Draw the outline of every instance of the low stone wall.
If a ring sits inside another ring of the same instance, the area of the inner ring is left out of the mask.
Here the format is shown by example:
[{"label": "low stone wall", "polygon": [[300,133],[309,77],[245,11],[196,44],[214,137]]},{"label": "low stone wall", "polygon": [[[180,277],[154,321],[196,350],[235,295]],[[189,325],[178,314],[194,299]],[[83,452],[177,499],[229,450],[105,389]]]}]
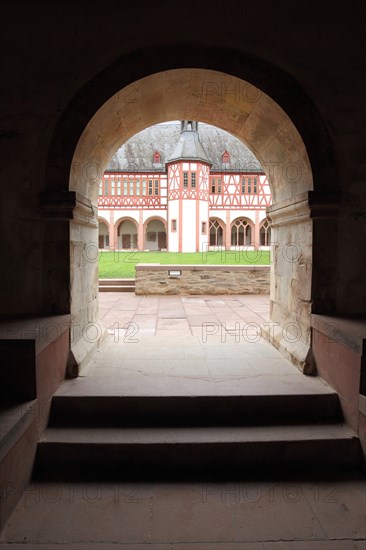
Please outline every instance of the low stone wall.
[{"label": "low stone wall", "polygon": [[[0,477],[1,497],[0,532],[6,524],[11,514],[31,480],[38,441],[48,422],[51,399],[60,384],[64,380],[70,346],[70,314],[54,316],[24,319],[15,319],[0,323],[0,350],[3,370],[13,376],[5,377],[5,388],[2,388],[3,396],[8,388],[8,397],[11,401],[0,413]],[[18,382],[18,395],[14,393],[16,377],[21,377],[21,383]]]},{"label": "low stone wall", "polygon": [[137,264],[136,269],[136,288],[135,293],[139,295],[160,294],[202,295],[245,294],[268,294],[270,286],[270,266],[264,265],[175,265],[149,264]]}]

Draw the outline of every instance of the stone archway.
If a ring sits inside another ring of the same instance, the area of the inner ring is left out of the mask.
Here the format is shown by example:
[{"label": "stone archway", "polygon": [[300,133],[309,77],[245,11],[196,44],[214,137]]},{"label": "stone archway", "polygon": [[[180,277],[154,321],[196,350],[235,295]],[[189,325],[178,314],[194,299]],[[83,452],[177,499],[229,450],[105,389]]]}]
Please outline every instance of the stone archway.
[{"label": "stone archway", "polygon": [[143,232],[144,236],[144,249],[153,251],[156,250],[163,250],[167,248],[167,234],[166,221],[159,216],[151,216],[145,221],[144,226]]},{"label": "stone archway", "polygon": [[109,248],[109,225],[108,221],[104,218],[100,216],[98,216],[99,227],[98,228],[98,248],[101,249],[105,249]]},{"label": "stone archway", "polygon": [[[75,151],[70,179],[70,189],[89,199],[92,205],[97,205],[99,179],[109,161],[122,142],[147,126],[172,119],[194,119],[214,124],[231,133],[246,143],[262,164],[271,187],[273,204],[268,215],[272,224],[274,248],[272,269],[271,304],[272,337],[286,349],[286,339],[292,341],[296,338],[298,350],[292,358],[304,361],[310,342],[310,319],[312,252],[312,226],[306,193],[312,190],[313,185],[311,168],[304,144],[297,130],[287,115],[272,99],[249,83],[226,74],[198,69],[178,69],[152,75],[138,81],[119,92],[107,101],[92,118],[80,139]],[[238,89],[237,100],[221,105],[220,91],[223,87],[228,90]],[[136,95],[143,99],[136,104],[125,100]]]},{"label": "stone archway", "polygon": [[115,225],[116,235],[117,248],[127,250],[133,249],[137,249],[139,245],[138,240],[138,225],[137,221],[132,218],[128,217],[122,217],[117,220]]},{"label": "stone archway", "polygon": [[[275,344],[283,340],[283,328],[295,332],[300,346],[295,355],[295,361],[304,362],[310,343],[310,313],[312,297],[312,224],[310,217],[309,198],[313,188],[312,172],[305,144],[293,122],[281,107],[265,93],[249,82],[221,72],[194,68],[188,69],[182,68],[151,74],[126,86],[111,97],[88,119],[73,154],[70,175],[69,188],[76,198],[76,206],[70,230],[72,253],[74,247],[82,242],[95,240],[93,217],[96,209],[99,179],[112,156],[121,143],[145,127],[164,121],[180,119],[198,120],[213,124],[233,134],[248,145],[264,167],[272,190],[273,204],[268,214],[272,226],[273,254],[271,296],[271,320],[278,329],[273,335]],[[71,308],[73,315],[81,324],[98,320],[96,281],[96,265],[85,268],[81,283],[81,298],[75,299],[71,284]],[[319,130],[319,136],[325,135],[313,106],[307,101],[299,101],[296,108],[311,112],[314,124]],[[84,209],[89,208],[89,220],[80,230],[77,213],[80,209],[78,196]],[[303,123],[305,135],[308,128],[309,118]],[[322,170],[326,172],[330,164],[328,159]],[[305,100],[302,91],[297,90],[300,99]],[[319,155],[311,149],[317,164]],[[58,139],[51,154],[57,153]],[[292,102],[288,111],[296,111]],[[276,74],[274,88],[279,84]],[[253,80],[260,80],[257,72]],[[71,281],[73,278],[73,266],[71,266]],[[51,158],[50,171],[54,170]],[[328,147],[326,137],[323,147]]]}]

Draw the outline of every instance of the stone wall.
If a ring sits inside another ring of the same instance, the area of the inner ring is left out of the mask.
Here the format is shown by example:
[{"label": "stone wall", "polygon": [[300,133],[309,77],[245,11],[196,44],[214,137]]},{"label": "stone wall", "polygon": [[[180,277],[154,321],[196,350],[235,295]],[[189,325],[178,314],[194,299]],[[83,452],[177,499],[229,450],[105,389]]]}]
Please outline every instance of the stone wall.
[{"label": "stone wall", "polygon": [[[248,265],[243,266],[233,265],[172,265],[150,264],[138,264],[136,268],[136,295],[159,294],[194,294],[198,295],[243,294],[269,294],[270,272],[270,266],[262,265],[258,266]],[[181,272],[181,275],[175,275],[170,272]]]}]

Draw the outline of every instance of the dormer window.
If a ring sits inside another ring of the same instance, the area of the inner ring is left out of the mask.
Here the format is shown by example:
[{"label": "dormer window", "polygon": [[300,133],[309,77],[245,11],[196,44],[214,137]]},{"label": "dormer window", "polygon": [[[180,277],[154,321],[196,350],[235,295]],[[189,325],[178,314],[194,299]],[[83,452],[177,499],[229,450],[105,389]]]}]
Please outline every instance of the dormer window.
[{"label": "dormer window", "polygon": [[157,151],[156,150],[153,156],[153,163],[156,164],[160,164],[161,162],[161,156],[159,152]]},{"label": "dormer window", "polygon": [[230,155],[226,150],[222,155],[222,162],[225,163],[230,163]]}]

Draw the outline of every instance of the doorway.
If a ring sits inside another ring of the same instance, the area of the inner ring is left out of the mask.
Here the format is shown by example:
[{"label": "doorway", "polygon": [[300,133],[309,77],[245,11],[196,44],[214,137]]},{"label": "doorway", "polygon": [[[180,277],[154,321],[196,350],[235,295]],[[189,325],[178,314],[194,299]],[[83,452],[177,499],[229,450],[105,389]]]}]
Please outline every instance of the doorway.
[{"label": "doorway", "polygon": [[[274,342],[283,340],[284,328],[299,339],[298,353],[304,358],[310,348],[310,317],[312,297],[313,263],[313,223],[310,216],[309,195],[313,187],[312,172],[305,145],[296,127],[282,108],[264,92],[251,83],[223,72],[196,68],[166,70],[138,79],[116,92],[90,115],[73,153],[69,185],[70,191],[75,191],[90,204],[90,220],[95,216],[99,182],[106,166],[121,143],[145,127],[169,120],[183,120],[192,119],[214,124],[238,137],[251,149],[262,165],[271,187],[273,203],[268,212],[271,229],[272,253],[270,307],[270,319],[276,329],[273,333]],[[83,326],[89,322],[98,322],[98,312],[96,264],[85,266],[82,276],[83,282],[76,290],[71,283],[71,311],[73,318]],[[72,252],[84,242],[97,242],[97,226],[85,222],[81,232],[75,216],[70,225],[70,242],[73,260],[78,256]],[[237,90],[234,102],[227,90]],[[73,281],[75,266],[71,262],[70,275]],[[116,132],[116,120],[120,121],[120,131]],[[97,136],[104,136],[99,144]]]}]

